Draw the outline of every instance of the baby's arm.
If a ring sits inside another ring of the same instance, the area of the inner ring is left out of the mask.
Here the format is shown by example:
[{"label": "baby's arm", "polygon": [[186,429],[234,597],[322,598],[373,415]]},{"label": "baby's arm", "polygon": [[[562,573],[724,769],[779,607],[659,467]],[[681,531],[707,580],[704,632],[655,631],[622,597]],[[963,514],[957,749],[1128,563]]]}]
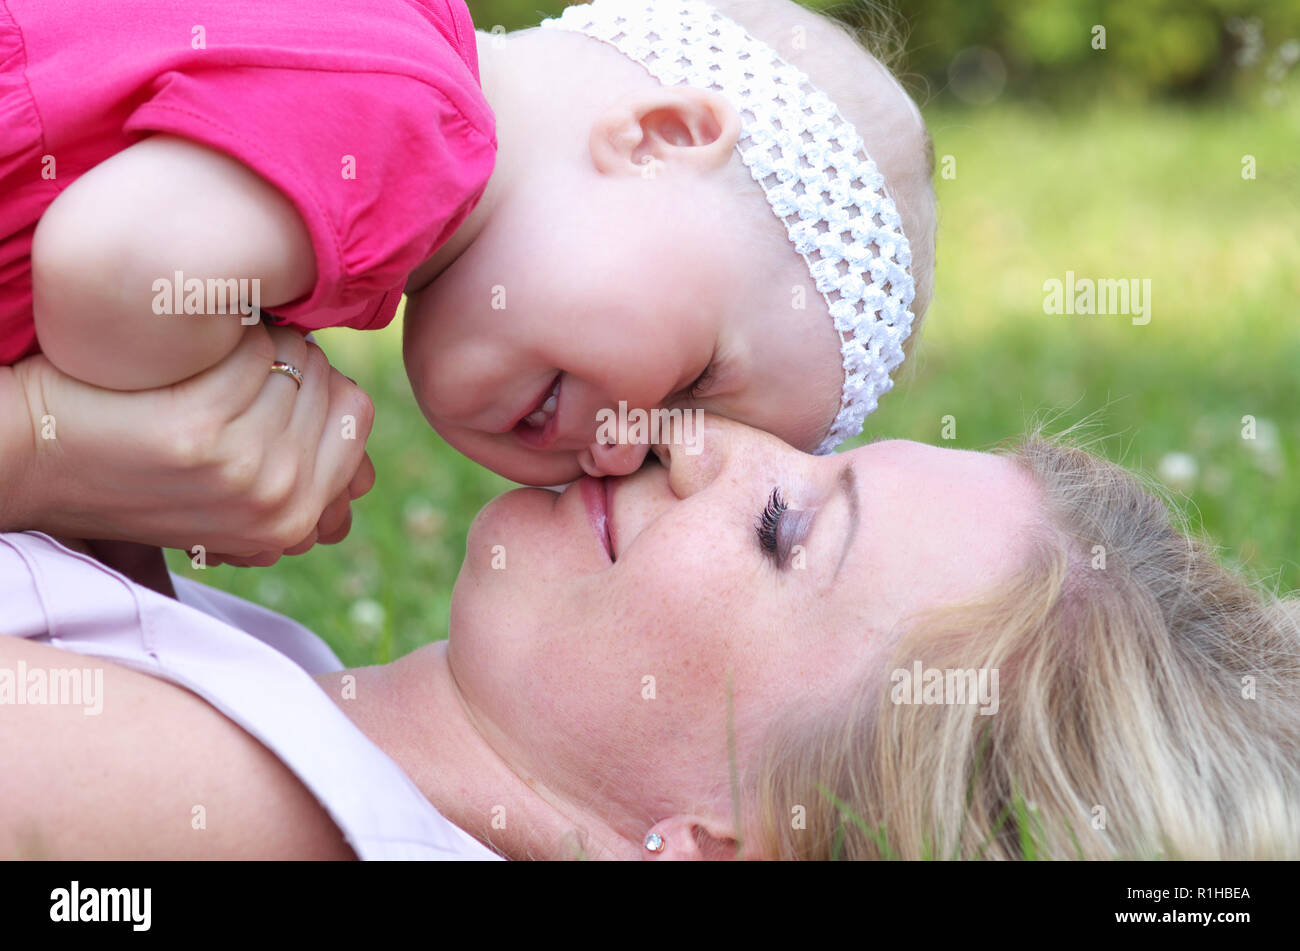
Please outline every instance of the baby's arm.
[{"label": "baby's arm", "polygon": [[31,259],[36,330],[43,354],[64,373],[93,385],[120,390],[148,389],[172,384],[213,366],[233,350],[245,326],[234,302],[226,316],[159,315],[154,312],[155,280],[174,281],[177,270],[187,279],[258,279],[261,306],[269,309],[310,292],[317,275],[310,237],[296,209],[282,193],[235,159],[180,138],[159,134],[130,147],[85,173],[60,194],[43,215],[34,234]]}]

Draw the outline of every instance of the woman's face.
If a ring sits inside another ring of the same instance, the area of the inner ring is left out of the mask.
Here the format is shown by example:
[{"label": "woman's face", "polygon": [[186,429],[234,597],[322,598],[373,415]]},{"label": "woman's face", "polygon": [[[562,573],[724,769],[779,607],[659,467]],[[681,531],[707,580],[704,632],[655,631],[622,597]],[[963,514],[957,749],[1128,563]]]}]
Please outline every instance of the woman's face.
[{"label": "woman's face", "polygon": [[819,457],[805,454],[764,433],[710,416],[695,456],[673,446],[656,449],[661,462],[621,479],[583,480],[560,494],[532,488],[508,492],[485,507],[473,525],[452,603],[450,662],[468,708],[491,741],[531,782],[586,803],[595,794],[646,825],[690,803],[728,808],[728,696],[738,760],[743,768],[763,731],[781,717],[811,714],[884,671],[887,655],[908,616],[976,595],[1023,563],[1026,528],[1038,517],[1037,493],[1031,480],[1008,458],[899,441],[880,442],[843,454]]}]

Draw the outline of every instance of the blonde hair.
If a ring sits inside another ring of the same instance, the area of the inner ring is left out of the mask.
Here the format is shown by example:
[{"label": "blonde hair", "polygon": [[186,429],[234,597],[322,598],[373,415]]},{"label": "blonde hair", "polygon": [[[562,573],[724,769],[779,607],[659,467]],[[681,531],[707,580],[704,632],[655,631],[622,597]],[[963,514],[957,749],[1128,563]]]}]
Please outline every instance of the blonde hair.
[{"label": "blonde hair", "polygon": [[752,777],[760,851],[771,858],[893,858],[1300,858],[1300,619],[1294,602],[1263,593],[1218,563],[1212,546],[1182,531],[1165,503],[1124,468],[1034,434],[1011,453],[1043,490],[1043,522],[1024,570],[977,601],[931,613],[908,627],[887,669],[906,668],[918,657],[930,668],[999,671],[1000,709],[987,717],[968,704],[896,705],[879,685],[857,689],[833,722],[790,721],[773,734]]}]

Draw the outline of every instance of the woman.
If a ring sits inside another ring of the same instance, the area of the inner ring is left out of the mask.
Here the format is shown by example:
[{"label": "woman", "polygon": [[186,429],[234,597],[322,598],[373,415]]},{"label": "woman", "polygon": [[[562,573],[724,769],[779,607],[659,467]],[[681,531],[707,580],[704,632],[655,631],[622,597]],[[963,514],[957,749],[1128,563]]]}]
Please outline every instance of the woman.
[{"label": "woman", "polygon": [[[511,858],[634,858],[1018,856],[1027,835],[1040,856],[1295,857],[1300,839],[1300,708],[1296,680],[1297,625],[1285,606],[1250,590],[1171,524],[1165,507],[1118,467],[1032,437],[1015,454],[992,455],[887,441],[829,458],[805,455],[760,432],[711,419],[698,456],[659,448],[660,462],[622,480],[584,480],[560,494],[525,488],[498,497],[474,521],[452,603],[451,636],[383,667],[315,673],[315,699],[300,668],[232,670],[278,719],[303,720],[319,748],[360,750],[348,720],[380,747],[456,830],[433,828],[409,796],[398,805],[437,847],[388,854],[476,854],[468,836]],[[57,855],[346,857],[373,853],[384,832],[357,819],[339,776],[366,795],[369,768],[390,788],[403,783],[374,756],[357,753],[317,770],[270,722],[251,724],[267,747],[217,712],[237,691],[227,685],[215,706],[157,677],[105,664],[103,712],[90,727],[79,711],[9,707],[1,756],[19,766],[14,783],[0,787],[0,815],[24,817],[25,840],[6,822],[3,849]],[[995,672],[993,705],[899,692],[899,671],[923,668]],[[5,604],[31,602],[10,579],[52,544],[35,535],[6,535]],[[38,638],[0,638],[0,667],[68,663]],[[212,640],[213,630],[152,630],[149,666],[192,639]],[[209,606],[245,629],[258,629],[260,609],[210,593]],[[310,647],[280,631],[272,637],[304,657]],[[135,603],[162,597],[132,586]]]}]

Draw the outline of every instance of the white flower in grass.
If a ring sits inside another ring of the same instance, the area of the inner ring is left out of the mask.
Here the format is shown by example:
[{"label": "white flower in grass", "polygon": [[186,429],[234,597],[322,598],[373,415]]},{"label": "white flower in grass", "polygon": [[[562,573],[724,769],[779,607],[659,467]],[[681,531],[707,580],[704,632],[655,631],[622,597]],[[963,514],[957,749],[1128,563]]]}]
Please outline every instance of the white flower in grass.
[{"label": "white flower in grass", "polygon": [[279,579],[272,577],[265,577],[258,582],[257,588],[259,601],[269,606],[277,606],[285,603],[289,592],[287,586]]},{"label": "white flower in grass", "polygon": [[1254,420],[1253,433],[1253,438],[1243,439],[1244,444],[1253,451],[1263,454],[1275,453],[1280,450],[1280,431],[1278,425],[1270,419],[1259,417]]},{"label": "white flower in grass", "polygon": [[426,499],[418,497],[409,498],[403,508],[403,519],[406,532],[413,537],[430,537],[439,533],[446,521],[445,515]]},{"label": "white flower in grass", "polygon": [[1283,459],[1280,430],[1275,422],[1266,418],[1257,418],[1254,422],[1253,438],[1243,439],[1243,443],[1252,453],[1260,468],[1273,475],[1280,473],[1283,467]]},{"label": "white flower in grass", "polygon": [[355,600],[349,609],[349,618],[357,633],[367,640],[373,640],[382,629],[385,621],[386,613],[384,607],[377,601],[367,598]]},{"label": "white flower in grass", "polygon": [[1196,480],[1199,469],[1195,458],[1186,452],[1171,452],[1165,454],[1160,460],[1157,470],[1159,478],[1172,488],[1181,491],[1187,491],[1191,489]]}]

